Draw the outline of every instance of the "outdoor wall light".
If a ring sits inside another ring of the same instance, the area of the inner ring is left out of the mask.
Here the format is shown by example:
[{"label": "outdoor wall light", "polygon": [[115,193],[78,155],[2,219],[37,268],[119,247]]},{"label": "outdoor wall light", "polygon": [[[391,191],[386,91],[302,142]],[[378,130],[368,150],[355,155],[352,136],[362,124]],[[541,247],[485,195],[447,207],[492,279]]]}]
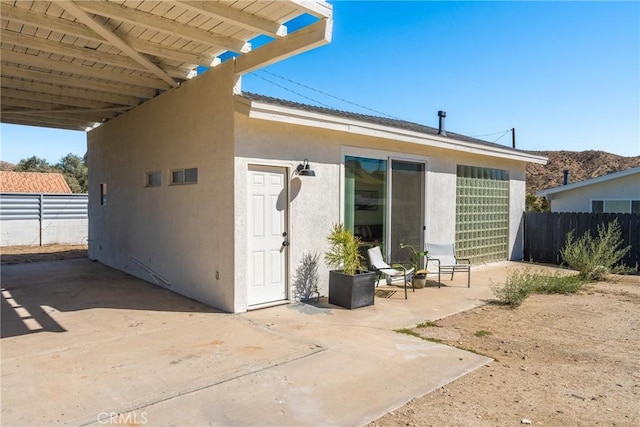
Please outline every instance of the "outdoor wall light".
[{"label": "outdoor wall light", "polygon": [[304,159],[303,163],[299,164],[296,169],[296,174],[300,176],[311,176],[311,177],[315,176],[315,172],[311,169],[307,159]]}]

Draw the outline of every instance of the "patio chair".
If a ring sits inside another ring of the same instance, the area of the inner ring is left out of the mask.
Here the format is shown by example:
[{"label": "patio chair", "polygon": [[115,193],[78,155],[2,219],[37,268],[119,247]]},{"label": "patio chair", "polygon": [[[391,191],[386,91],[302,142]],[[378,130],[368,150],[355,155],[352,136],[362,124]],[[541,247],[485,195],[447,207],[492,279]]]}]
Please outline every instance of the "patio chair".
[{"label": "patio chair", "polygon": [[458,259],[455,255],[455,244],[445,244],[427,243],[426,248],[428,252],[427,258],[427,262],[433,262],[436,264],[438,272],[438,286],[440,289],[441,283],[441,274],[451,274],[451,280],[453,280],[453,276],[455,272],[466,272],[468,276],[467,284],[470,288],[470,271],[471,263],[469,259]]},{"label": "patio chair", "polygon": [[[377,273],[376,286],[378,286],[380,277],[382,275],[386,277],[387,284],[393,283],[393,279],[403,278],[404,283],[405,300],[407,297],[407,284],[412,279],[414,272],[414,268],[408,268],[401,264],[395,264],[389,265],[384,261],[380,246],[375,246],[367,250],[371,268]],[[415,292],[415,288],[412,283],[413,292]]]}]

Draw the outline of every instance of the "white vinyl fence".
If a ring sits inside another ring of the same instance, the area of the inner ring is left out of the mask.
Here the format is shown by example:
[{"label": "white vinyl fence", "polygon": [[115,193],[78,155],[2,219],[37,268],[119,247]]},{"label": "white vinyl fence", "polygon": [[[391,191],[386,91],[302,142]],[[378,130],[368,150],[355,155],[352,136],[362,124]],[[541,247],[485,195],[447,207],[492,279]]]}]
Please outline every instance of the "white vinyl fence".
[{"label": "white vinyl fence", "polygon": [[21,193],[0,193],[0,246],[63,244],[87,244],[88,236],[88,194],[43,194]]}]

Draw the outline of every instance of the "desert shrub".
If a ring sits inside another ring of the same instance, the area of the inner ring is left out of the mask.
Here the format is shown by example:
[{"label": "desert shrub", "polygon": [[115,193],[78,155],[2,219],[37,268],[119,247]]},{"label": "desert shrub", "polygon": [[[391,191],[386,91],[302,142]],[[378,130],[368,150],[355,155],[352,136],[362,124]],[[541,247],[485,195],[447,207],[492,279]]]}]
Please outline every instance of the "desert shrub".
[{"label": "desert shrub", "polygon": [[504,286],[495,286],[491,288],[498,301],[503,304],[513,307],[519,306],[534,290],[535,275],[528,269],[523,270],[517,270],[509,272]]},{"label": "desert shrub", "polygon": [[509,271],[505,285],[492,287],[492,289],[499,303],[513,307],[519,306],[530,295],[535,293],[542,294],[569,294],[579,292],[587,282],[579,275],[569,275],[557,273],[550,273],[539,271],[535,272],[528,269]]},{"label": "desert shrub", "polygon": [[578,275],[567,275],[557,273],[553,274],[541,274],[534,286],[534,293],[543,294],[570,294],[575,293],[581,290],[587,282],[587,281]]},{"label": "desert shrub", "polygon": [[605,226],[597,225],[597,237],[592,237],[590,232],[586,232],[582,237],[575,239],[572,232],[568,233],[565,247],[560,251],[564,261],[570,268],[577,270],[583,279],[594,281],[601,280],[607,273],[622,273],[630,270],[619,263],[629,250],[630,246],[621,249],[623,242],[620,226],[616,218]]}]

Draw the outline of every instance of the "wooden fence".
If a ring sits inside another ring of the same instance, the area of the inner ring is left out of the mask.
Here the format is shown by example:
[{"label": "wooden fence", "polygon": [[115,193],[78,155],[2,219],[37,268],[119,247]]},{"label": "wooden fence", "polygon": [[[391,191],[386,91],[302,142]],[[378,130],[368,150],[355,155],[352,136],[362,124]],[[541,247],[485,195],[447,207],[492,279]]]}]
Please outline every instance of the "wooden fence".
[{"label": "wooden fence", "polygon": [[631,249],[623,259],[623,263],[629,267],[635,267],[637,272],[640,261],[640,214],[616,214],[606,213],[602,214],[580,213],[552,213],[524,212],[524,259],[529,261],[558,264],[562,262],[560,251],[565,246],[567,233],[573,231],[574,238],[578,238],[588,231],[594,238],[597,234],[597,227],[607,224],[615,219],[618,220],[624,241],[623,247],[630,245]]}]

